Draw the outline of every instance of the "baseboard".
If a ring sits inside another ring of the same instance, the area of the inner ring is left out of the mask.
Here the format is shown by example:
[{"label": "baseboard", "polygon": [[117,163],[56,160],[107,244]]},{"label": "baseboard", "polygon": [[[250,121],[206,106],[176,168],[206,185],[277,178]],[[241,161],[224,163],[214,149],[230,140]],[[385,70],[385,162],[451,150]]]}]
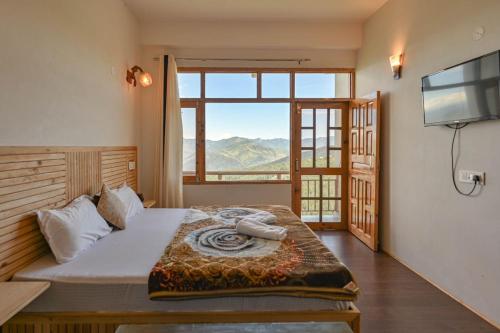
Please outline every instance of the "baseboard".
[{"label": "baseboard", "polygon": [[454,300],[459,303],[466,308],[494,327],[500,330],[500,326],[487,317],[479,311],[466,304],[461,300],[451,294],[446,290],[441,287],[425,276],[415,270],[402,260],[402,259],[395,255],[384,249],[381,249],[381,251],[394,259],[414,273],[441,291]]}]

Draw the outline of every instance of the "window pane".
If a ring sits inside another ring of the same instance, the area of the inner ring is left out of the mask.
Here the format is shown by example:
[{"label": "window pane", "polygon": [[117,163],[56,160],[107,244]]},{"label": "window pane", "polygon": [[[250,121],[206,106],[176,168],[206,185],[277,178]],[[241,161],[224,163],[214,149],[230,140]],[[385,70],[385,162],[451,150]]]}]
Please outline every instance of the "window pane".
[{"label": "window pane", "polygon": [[323,175],[322,178],[322,187],[323,185],[322,193],[322,197],[326,199],[333,199],[340,198],[341,196],[341,176],[337,175]]},{"label": "window pane", "polygon": [[301,220],[304,222],[320,222],[319,211],[319,204],[320,200],[302,200],[301,203]]},{"label": "window pane", "polygon": [[341,166],[341,151],[337,150],[329,150],[329,167],[332,168],[340,168]]},{"label": "window pane", "polygon": [[295,78],[295,98],[350,98],[350,73],[339,73],[335,74],[331,73],[296,73]]},{"label": "window pane", "polygon": [[205,85],[206,89],[205,93],[207,98],[257,98],[257,73],[207,73],[205,77]]},{"label": "window pane", "polygon": [[320,176],[318,175],[302,175],[301,180],[301,198],[303,199],[312,198],[316,198],[320,197]]},{"label": "window pane", "polygon": [[314,123],[313,122],[313,110],[311,109],[302,109],[301,113],[302,115],[302,127],[313,127]]},{"label": "window pane", "polygon": [[290,107],[289,103],[207,103],[205,111],[206,125],[206,181],[244,181],[289,179],[290,159],[290,134],[289,129]]},{"label": "window pane", "polygon": [[302,129],[302,131],[301,144],[303,148],[313,148],[313,133],[314,133],[313,129]]},{"label": "window pane", "polygon": [[334,130],[330,129],[329,132],[330,132],[329,145],[330,148],[342,148],[342,143],[341,130]]},{"label": "window pane", "polygon": [[315,141],[316,147],[316,155],[315,168],[323,168],[327,167],[327,129],[328,125],[327,120],[327,115],[328,109],[316,109],[316,136]]},{"label": "window pane", "polygon": [[339,200],[322,200],[322,222],[329,223],[337,223],[341,222],[341,201]]},{"label": "window pane", "polygon": [[185,174],[195,174],[196,168],[196,108],[181,108],[182,115],[183,135],[183,170]]},{"label": "window pane", "polygon": [[301,167],[304,168],[312,168],[313,166],[313,162],[312,160],[313,154],[312,150],[302,150],[301,153]]},{"label": "window pane", "polygon": [[201,98],[201,73],[178,73],[179,92],[180,98]]},{"label": "window pane", "polygon": [[341,120],[342,110],[340,109],[330,109],[330,127],[341,127],[342,122],[341,124],[342,118]]},{"label": "window pane", "polygon": [[335,97],[338,98],[350,98],[351,96],[350,89],[351,91],[351,85],[350,81],[351,75],[348,73],[339,73],[335,74]]},{"label": "window pane", "polygon": [[290,98],[290,73],[262,73],[262,98]]}]

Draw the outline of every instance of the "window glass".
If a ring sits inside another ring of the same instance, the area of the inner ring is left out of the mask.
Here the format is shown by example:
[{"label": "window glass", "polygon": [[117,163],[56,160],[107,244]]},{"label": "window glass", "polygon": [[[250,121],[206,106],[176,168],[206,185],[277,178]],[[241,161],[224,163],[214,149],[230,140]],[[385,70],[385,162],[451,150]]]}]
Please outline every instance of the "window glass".
[{"label": "window glass", "polygon": [[206,89],[205,94],[207,98],[257,98],[257,73],[206,73],[205,80],[206,82],[205,87]]},{"label": "window glass", "polygon": [[182,115],[183,135],[183,170],[184,174],[189,175],[194,175],[196,170],[196,108],[182,108],[181,111]]},{"label": "window glass", "polygon": [[180,98],[201,98],[201,73],[178,73],[179,93]]},{"label": "window glass", "polygon": [[262,98],[290,98],[290,73],[262,73]]},{"label": "window glass", "polygon": [[295,98],[350,98],[350,73],[339,73],[335,74],[331,73],[296,73],[295,78]]},{"label": "window glass", "polygon": [[289,180],[290,158],[290,103],[207,103],[205,110],[206,148],[206,181],[246,181],[269,180]]}]

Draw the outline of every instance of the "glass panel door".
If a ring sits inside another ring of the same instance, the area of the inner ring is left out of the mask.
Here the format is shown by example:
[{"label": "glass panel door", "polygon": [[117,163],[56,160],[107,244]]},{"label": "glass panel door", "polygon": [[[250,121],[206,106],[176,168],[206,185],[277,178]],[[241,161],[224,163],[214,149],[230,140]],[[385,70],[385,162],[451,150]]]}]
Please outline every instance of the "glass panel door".
[{"label": "glass panel door", "polygon": [[344,208],[347,187],[345,183],[347,166],[345,159],[347,152],[345,148],[346,136],[344,123],[347,113],[347,105],[343,103],[299,103],[295,105],[294,120],[294,157],[295,161],[294,186],[294,212],[301,217],[302,221],[307,223],[314,229],[346,229],[346,212]]}]

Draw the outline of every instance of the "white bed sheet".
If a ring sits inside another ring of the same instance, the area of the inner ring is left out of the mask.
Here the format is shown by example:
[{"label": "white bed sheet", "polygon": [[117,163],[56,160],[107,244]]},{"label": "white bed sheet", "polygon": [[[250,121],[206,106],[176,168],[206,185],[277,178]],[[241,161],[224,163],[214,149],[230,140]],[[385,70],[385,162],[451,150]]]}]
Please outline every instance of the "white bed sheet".
[{"label": "white bed sheet", "polygon": [[75,260],[64,264],[57,264],[53,255],[47,255],[15,274],[13,280],[24,281],[43,280],[52,282],[51,288],[23,310],[27,312],[62,312],[85,311],[158,311],[170,312],[229,311],[277,311],[331,310],[338,311],[348,309],[352,302],[278,296],[221,297],[200,299],[151,301],[148,296],[148,278],[151,269],[161,256],[165,248],[174,236],[186,213],[187,209],[147,209],[132,220],[125,230],[115,231],[99,241]]},{"label": "white bed sheet", "polygon": [[57,282],[95,284],[147,284],[149,273],[164,252],[166,246],[173,238],[188,209],[146,209],[133,218],[124,230],[117,230],[100,240],[91,248],[84,252],[72,262],[58,264],[52,254],[45,256],[15,274],[14,280],[45,280]]}]

